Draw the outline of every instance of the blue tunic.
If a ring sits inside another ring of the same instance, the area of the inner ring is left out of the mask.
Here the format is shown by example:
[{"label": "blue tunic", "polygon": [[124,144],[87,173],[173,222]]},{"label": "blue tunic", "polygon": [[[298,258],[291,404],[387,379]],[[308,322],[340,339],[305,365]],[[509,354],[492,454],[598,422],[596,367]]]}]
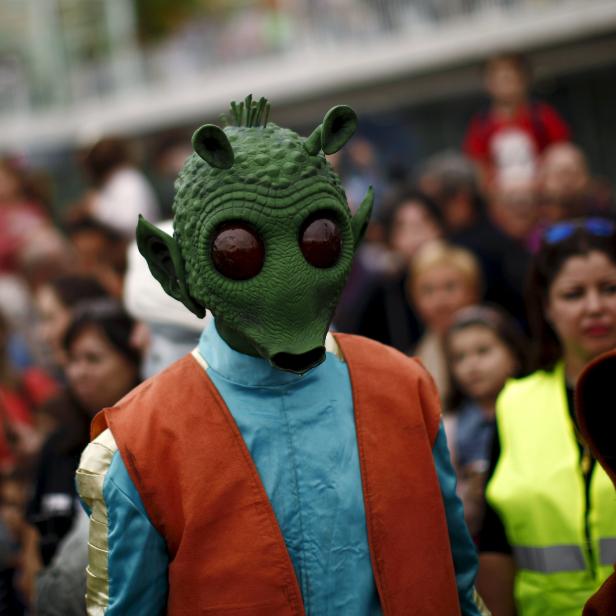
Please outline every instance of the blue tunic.
[{"label": "blue tunic", "polygon": [[[327,353],[325,362],[302,376],[273,369],[265,360],[235,352],[221,338],[211,325],[200,338],[199,352],[207,364],[207,372],[233,415],[254,461],[277,518],[295,569],[308,615],[372,616],[382,613],[371,567],[366,528],[350,381],[346,364],[332,353]],[[116,452],[103,482],[103,496],[109,512],[109,602],[106,615],[165,614],[167,558],[164,541],[150,523],[138,493],[125,469],[120,453]],[[477,565],[475,550],[464,523],[461,505],[455,494],[455,477],[450,463],[444,433],[441,426],[434,448],[434,458],[445,505],[460,599],[464,615],[480,615],[473,599],[473,586]]]}]

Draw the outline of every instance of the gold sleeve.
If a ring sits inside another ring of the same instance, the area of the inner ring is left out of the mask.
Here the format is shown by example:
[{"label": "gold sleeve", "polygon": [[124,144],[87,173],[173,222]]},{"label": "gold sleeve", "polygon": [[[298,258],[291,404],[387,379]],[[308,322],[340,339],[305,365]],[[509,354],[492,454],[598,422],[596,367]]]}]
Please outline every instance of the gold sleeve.
[{"label": "gold sleeve", "polygon": [[108,522],[107,507],[103,497],[103,486],[106,474],[110,466],[113,456],[118,449],[111,432],[107,429],[88,445],[82,454],[79,467],[76,474],[77,490],[82,501],[91,511],[89,529],[86,603],[88,616],[102,616],[109,605],[108,548]]},{"label": "gold sleeve", "polygon": [[473,598],[478,609],[481,615],[482,616],[491,616],[491,612],[490,612],[479,594],[475,587],[473,590],[474,595]]}]

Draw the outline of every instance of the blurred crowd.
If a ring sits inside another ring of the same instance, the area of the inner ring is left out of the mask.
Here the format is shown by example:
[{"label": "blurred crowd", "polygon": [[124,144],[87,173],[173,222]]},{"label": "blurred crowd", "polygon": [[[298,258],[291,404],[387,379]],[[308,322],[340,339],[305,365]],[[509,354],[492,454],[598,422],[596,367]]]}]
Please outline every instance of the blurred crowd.
[{"label": "blurred crowd", "polygon": [[[370,142],[358,136],[329,161],[340,173],[353,209],[369,184],[377,189],[376,209],[332,323],[336,330],[364,335],[419,357],[432,375],[440,392],[450,449],[469,528],[483,555],[478,587],[496,616],[515,614],[516,538],[497,483],[487,505],[484,492],[505,473],[495,474],[511,426],[497,424],[497,407],[504,402],[527,405],[511,379],[562,370],[562,396],[547,401],[572,411],[573,387],[585,363],[616,345],[616,241],[612,185],[593,176],[583,152],[556,109],[530,96],[530,70],[522,56],[502,55],[487,61],[484,74],[488,103],[469,120],[465,141],[424,161],[418,168],[392,179]],[[107,136],[83,152],[80,161],[89,186],[77,203],[64,204],[60,221],[53,218],[44,192],[32,171],[8,156],[0,162],[0,614],[84,614],[87,525],[75,494],[74,475],[81,452],[89,440],[89,422],[99,409],[111,405],[140,382],[192,349],[204,324],[161,291],[132,242],[139,213],[170,230],[170,182],[191,150],[189,143],[169,143],[158,160],[153,183],[148,180],[124,139]],[[581,440],[579,453],[585,479],[590,482],[594,467]]]}]

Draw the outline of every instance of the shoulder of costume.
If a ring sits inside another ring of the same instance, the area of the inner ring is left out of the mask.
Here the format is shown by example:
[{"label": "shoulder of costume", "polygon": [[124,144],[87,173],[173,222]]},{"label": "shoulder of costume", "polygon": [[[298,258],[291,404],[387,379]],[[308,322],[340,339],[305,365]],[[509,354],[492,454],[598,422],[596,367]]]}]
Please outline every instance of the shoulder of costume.
[{"label": "shoulder of costume", "polygon": [[132,390],[124,397],[111,407],[101,410],[93,420],[91,428],[91,435],[93,439],[97,437],[106,429],[114,429],[109,417],[120,416],[126,420],[137,422],[141,430],[145,430],[148,425],[148,419],[153,415],[164,418],[165,413],[172,404],[176,407],[191,403],[191,398],[196,388],[201,389],[209,380],[205,371],[193,353],[189,353],[175,362],[165,369],[151,377]]},{"label": "shoulder of costume", "polygon": [[433,379],[418,359],[410,357],[391,347],[364,337],[345,334],[336,334],[335,338],[349,367],[355,404],[360,400],[370,400],[370,404],[376,405],[380,409],[387,408],[389,413],[398,413],[407,418],[412,411],[427,426],[431,444],[434,444],[440,425],[440,406],[438,392]]},{"label": "shoulder of costume", "polygon": [[112,433],[109,429],[105,429],[86,447],[82,454],[76,476],[77,490],[84,503],[91,509],[94,501],[102,499],[104,480],[118,447]]},{"label": "shoulder of costume", "polygon": [[203,371],[196,360],[194,353],[189,353],[173,363],[163,370],[147,379],[128,393],[114,405],[114,408],[128,406],[135,398],[154,395],[155,397],[160,390],[166,390],[170,385],[174,385],[176,389],[181,383],[181,379],[185,379],[187,376],[202,373]]},{"label": "shoulder of costume", "polygon": [[344,349],[350,349],[365,354],[368,359],[376,363],[385,358],[392,361],[415,368],[419,372],[427,372],[420,359],[416,357],[409,356],[390,346],[366,337],[352,334],[336,333],[331,336],[336,343],[340,354],[344,357]]}]

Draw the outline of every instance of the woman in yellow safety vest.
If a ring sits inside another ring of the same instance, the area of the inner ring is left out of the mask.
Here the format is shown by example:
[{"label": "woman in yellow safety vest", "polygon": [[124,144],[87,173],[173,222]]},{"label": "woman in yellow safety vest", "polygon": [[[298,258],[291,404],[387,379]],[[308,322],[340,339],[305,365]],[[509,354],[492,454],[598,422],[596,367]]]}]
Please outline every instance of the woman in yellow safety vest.
[{"label": "woman in yellow safety vest", "polygon": [[[495,441],[491,476],[486,492],[488,505],[479,540],[481,556],[478,589],[495,616],[579,616],[587,599],[611,573],[616,556],[616,500],[611,482],[601,467],[595,463],[574,422],[573,389],[584,366],[595,357],[616,346],[616,227],[612,221],[600,217],[558,223],[547,230],[531,269],[528,299],[529,315],[537,350],[537,370],[526,378],[509,382],[497,401],[497,437]],[[613,412],[613,401],[606,400],[606,412]]]}]

